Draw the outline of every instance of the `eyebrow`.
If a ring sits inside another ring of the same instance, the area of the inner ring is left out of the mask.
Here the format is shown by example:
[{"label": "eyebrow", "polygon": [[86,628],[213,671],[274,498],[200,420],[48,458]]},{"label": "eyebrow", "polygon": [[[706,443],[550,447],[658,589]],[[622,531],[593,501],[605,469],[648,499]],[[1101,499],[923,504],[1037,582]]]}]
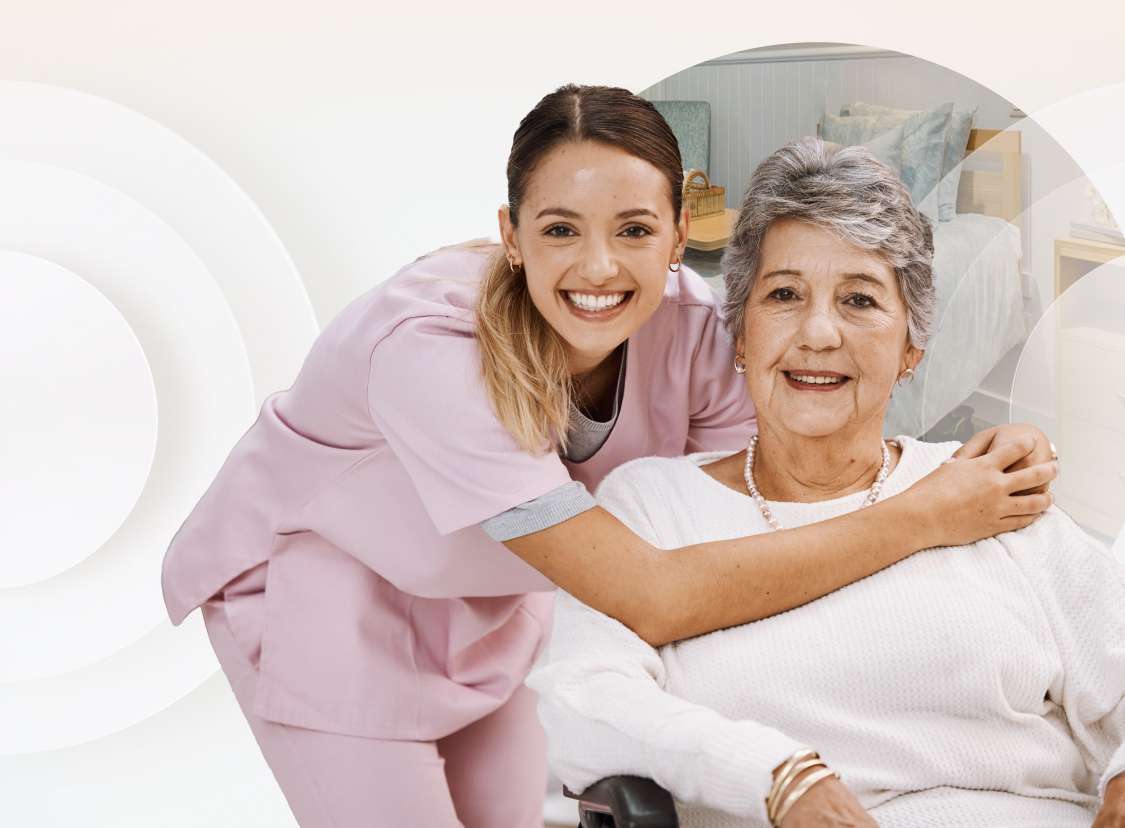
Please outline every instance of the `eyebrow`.
[{"label": "eyebrow", "polygon": [[[866,272],[854,272],[842,274],[845,281],[860,281],[874,285],[882,288],[886,288],[885,282]],[[765,274],[760,278],[763,280],[773,277],[784,276],[795,276],[799,277],[804,275],[798,270],[783,268]]]},{"label": "eyebrow", "polygon": [[873,275],[865,272],[856,272],[854,273],[845,273],[844,277],[846,281],[859,281],[871,284],[882,288],[886,287],[885,283]]},{"label": "eyebrow", "polygon": [[[547,215],[554,215],[566,218],[577,219],[583,217],[579,213],[564,207],[547,207],[540,211],[536,216],[536,220]],[[646,208],[633,208],[631,209],[619,212],[616,216],[617,219],[625,219],[643,215],[659,218],[657,214]]]}]

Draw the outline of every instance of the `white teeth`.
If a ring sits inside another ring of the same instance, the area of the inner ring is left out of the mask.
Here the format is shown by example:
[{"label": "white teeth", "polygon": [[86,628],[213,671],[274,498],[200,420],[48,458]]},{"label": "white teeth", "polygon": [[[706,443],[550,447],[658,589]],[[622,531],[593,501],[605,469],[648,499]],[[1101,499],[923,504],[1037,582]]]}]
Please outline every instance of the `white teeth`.
[{"label": "white teeth", "polygon": [[802,375],[790,373],[789,376],[796,381],[808,384],[836,384],[840,382],[842,378],[838,377],[826,377],[820,376]]},{"label": "white teeth", "polygon": [[565,293],[569,301],[579,308],[590,311],[597,311],[617,306],[625,299],[626,293],[605,294],[597,295],[566,291]]}]

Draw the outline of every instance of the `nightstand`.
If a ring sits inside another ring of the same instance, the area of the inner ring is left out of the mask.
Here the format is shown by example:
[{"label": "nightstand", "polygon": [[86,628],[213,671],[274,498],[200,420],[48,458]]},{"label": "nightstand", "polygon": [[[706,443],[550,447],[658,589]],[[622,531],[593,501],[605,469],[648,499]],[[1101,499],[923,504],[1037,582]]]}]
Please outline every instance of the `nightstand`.
[{"label": "nightstand", "polygon": [[731,208],[725,208],[722,214],[715,214],[696,219],[690,220],[687,247],[699,251],[718,251],[726,246],[738,217],[739,211]]},{"label": "nightstand", "polygon": [[1097,267],[1120,257],[1125,257],[1125,246],[1090,240],[1070,238],[1055,239],[1054,250],[1055,274],[1055,296],[1057,297],[1084,275]]},{"label": "nightstand", "polygon": [[691,220],[689,224],[689,234],[684,259],[684,263],[704,278],[721,300],[725,291],[722,278],[721,261],[724,249],[729,240],[739,214],[738,210],[727,208],[722,213]]},{"label": "nightstand", "polygon": [[[1053,488],[1059,506],[1084,526],[1109,539],[1116,537],[1125,521],[1125,338],[1116,324],[1108,330],[1085,319],[1078,319],[1074,310],[1065,311],[1065,302],[1056,315],[1057,445],[1060,456],[1060,476]],[[1125,265],[1125,246],[1068,238],[1055,241],[1055,282],[1056,298],[1092,270],[1121,257]],[[1119,275],[1125,280],[1125,266]]]}]

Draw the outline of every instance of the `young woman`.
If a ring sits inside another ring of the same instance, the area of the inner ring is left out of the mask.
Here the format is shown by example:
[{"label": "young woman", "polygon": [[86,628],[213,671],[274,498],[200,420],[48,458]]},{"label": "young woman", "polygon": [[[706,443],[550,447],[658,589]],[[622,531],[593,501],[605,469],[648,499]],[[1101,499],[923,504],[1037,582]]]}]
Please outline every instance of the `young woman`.
[{"label": "young woman", "polygon": [[461,247],[424,257],[351,304],[321,333],[292,388],[270,397],[168,549],[163,574],[165,601],[175,624],[201,605],[213,646],[268,762],[301,825],[540,826],[546,746],[524,678],[546,642],[555,584],[625,624],[653,646],[776,614],[858,580],[925,547],[965,543],[1031,523],[1050,501],[1004,470],[1033,464],[1036,486],[1054,477],[1048,442],[1034,429],[1010,427],[977,435],[960,456],[903,493],[869,509],[813,526],[659,553],[594,503],[589,491],[611,468],[640,456],[741,448],[755,418],[712,296],[703,281],[680,266],[688,227],[681,203],[681,162],[674,135],[649,103],[617,88],[566,86],[545,97],[519,124],[508,163],[508,202],[499,213],[502,248]]}]

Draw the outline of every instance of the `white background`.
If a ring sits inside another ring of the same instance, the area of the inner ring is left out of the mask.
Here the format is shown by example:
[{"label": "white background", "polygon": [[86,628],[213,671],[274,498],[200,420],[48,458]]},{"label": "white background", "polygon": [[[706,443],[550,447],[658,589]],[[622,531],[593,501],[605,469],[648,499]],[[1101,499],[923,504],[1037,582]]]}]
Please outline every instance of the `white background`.
[{"label": "white background", "polygon": [[[81,419],[81,399],[73,410],[91,445],[121,438],[131,477],[119,476],[109,463],[99,482],[73,472],[68,487],[39,497],[44,519],[82,527],[106,503],[133,510],[108,542],[103,525],[78,549],[38,549],[25,536],[0,548],[0,571],[23,584],[0,590],[0,822],[16,826],[279,826],[293,823],[194,621],[174,631],[159,616],[158,568],[166,542],[266,393],[288,384],[314,332],[354,297],[431,247],[494,233],[496,208],[504,198],[503,164],[517,120],[545,93],[565,82],[606,83],[639,90],[698,62],[737,50],[788,42],[849,42],[902,51],[948,67],[994,90],[1035,117],[1083,167],[1118,217],[1125,216],[1125,67],[1120,39],[1125,19],[1120,2],[1071,2],[1045,11],[1029,3],[949,1],[926,8],[888,2],[532,3],[408,4],[236,2],[5,2],[0,12],[0,81],[29,82],[84,93],[107,103],[105,127],[82,148],[83,107],[43,87],[42,106],[54,114],[0,153],[0,180],[0,203],[39,234],[35,250],[18,240],[0,248],[55,263],[96,288],[117,312],[85,288],[65,288],[69,314],[98,307],[109,328],[88,332],[92,350],[116,348],[129,371],[106,358],[104,394],[132,392],[148,407],[155,387],[160,439],[135,438]],[[106,228],[74,250],[75,240],[105,217],[92,206],[52,234],[37,212],[19,209],[24,200],[136,208],[154,228],[140,246],[156,260],[174,263],[182,279],[160,289],[157,269],[117,261],[138,244]],[[0,444],[0,481],[16,486],[4,449],[38,439],[44,464],[65,470],[84,463],[80,441],[60,448],[45,420],[40,433],[6,434]],[[17,343],[58,320],[8,312],[0,370],[15,372]],[[50,377],[60,357],[35,350],[18,357]],[[190,376],[206,359],[226,367],[214,384]],[[64,560],[71,569],[17,565],[28,554]],[[13,287],[0,281],[0,303],[15,301]],[[198,291],[175,295],[186,280],[198,280]],[[15,127],[0,110],[0,134]],[[106,275],[129,272],[133,281],[115,282]],[[135,477],[151,463],[147,488]],[[27,586],[38,570],[54,577]],[[195,433],[187,420],[214,424]],[[55,401],[57,387],[35,399]],[[193,459],[192,475],[176,473]],[[175,416],[194,405],[198,416]]]}]

